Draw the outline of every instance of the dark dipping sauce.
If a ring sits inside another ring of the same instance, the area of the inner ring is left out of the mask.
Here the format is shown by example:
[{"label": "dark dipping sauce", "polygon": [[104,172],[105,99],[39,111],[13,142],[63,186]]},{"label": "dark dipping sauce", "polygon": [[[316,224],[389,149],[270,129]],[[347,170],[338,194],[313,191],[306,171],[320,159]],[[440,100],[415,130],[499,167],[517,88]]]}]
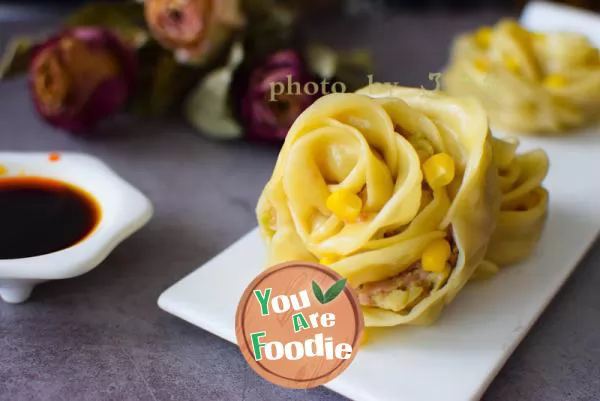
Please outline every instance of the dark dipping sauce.
[{"label": "dark dipping sauce", "polygon": [[92,232],[100,219],[100,209],[96,201],[86,192],[64,182],[42,177],[9,177],[0,179],[0,259],[16,259],[43,255],[68,248],[79,242]]}]

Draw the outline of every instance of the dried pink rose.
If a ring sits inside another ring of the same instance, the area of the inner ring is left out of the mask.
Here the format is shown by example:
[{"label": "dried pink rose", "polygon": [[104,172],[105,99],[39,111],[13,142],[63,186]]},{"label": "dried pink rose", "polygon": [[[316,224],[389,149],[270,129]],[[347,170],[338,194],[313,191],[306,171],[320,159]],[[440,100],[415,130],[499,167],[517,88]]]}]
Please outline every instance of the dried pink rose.
[{"label": "dried pink rose", "polygon": [[224,47],[235,31],[242,27],[245,22],[241,12],[241,0],[148,0],[144,1],[145,9],[145,19],[152,34],[163,46],[174,51],[176,58],[183,63],[202,63],[211,57]]},{"label": "dried pink rose", "polygon": [[284,50],[276,53],[267,58],[265,62],[252,70],[241,97],[241,119],[246,135],[250,139],[273,141],[280,141],[284,140],[289,129],[299,115],[315,101],[319,95],[305,90],[307,82],[315,82],[313,87],[317,86],[314,78],[309,72],[303,60],[297,52],[290,50]]},{"label": "dried pink rose", "polygon": [[125,104],[133,89],[137,73],[137,63],[133,50],[108,30],[88,27],[67,30],[51,38],[35,49],[30,67],[30,89],[35,106],[40,116],[52,125],[74,133],[82,133],[93,128],[97,123],[114,114]]}]

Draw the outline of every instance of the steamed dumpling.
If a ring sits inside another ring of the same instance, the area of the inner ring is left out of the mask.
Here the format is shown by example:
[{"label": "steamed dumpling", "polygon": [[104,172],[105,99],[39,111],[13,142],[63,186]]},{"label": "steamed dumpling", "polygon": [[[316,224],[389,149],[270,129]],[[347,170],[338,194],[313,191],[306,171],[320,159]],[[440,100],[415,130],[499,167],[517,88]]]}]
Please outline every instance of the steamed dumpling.
[{"label": "steamed dumpling", "polygon": [[523,134],[557,133],[584,125],[598,119],[600,106],[600,58],[598,50],[586,37],[575,33],[531,33],[512,20],[503,20],[493,27],[484,27],[475,32],[459,36],[454,44],[449,65],[442,77],[442,83],[445,90],[452,95],[472,95],[481,101],[494,127]]},{"label": "steamed dumpling", "polygon": [[461,289],[484,258],[500,209],[500,182],[492,156],[492,144],[485,112],[475,100],[453,98],[441,93],[383,85],[372,85],[354,94],[332,94],[319,99],[300,116],[289,131],[272,175],[258,201],[257,214],[261,233],[268,246],[268,265],[290,260],[320,261],[343,275],[358,292],[367,326],[384,326],[431,323]]}]

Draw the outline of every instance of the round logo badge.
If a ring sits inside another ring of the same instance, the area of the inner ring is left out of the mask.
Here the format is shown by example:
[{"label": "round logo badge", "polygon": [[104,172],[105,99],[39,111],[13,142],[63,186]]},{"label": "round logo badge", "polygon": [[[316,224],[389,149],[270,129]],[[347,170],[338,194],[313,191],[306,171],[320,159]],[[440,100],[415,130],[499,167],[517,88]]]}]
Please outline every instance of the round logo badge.
[{"label": "round logo badge", "polygon": [[236,317],[236,338],[242,353],[249,364],[260,376],[273,383],[287,388],[304,389],[315,387],[331,381],[346,369],[357,354],[364,326],[363,316],[355,294],[339,274],[327,267],[313,263],[295,261],[276,265],[261,273],[246,289],[238,306]]}]

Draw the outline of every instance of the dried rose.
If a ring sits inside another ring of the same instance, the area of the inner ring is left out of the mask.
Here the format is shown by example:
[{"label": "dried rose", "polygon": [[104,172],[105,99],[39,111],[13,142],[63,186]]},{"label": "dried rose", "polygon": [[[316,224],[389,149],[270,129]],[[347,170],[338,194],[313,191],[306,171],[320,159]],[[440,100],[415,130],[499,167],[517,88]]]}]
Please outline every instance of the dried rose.
[{"label": "dried rose", "polygon": [[240,113],[241,119],[246,135],[250,139],[280,141],[284,139],[288,130],[299,115],[318,98],[319,88],[314,76],[309,72],[306,65],[297,52],[290,50],[284,50],[271,55],[265,62],[252,70],[242,93]]},{"label": "dried rose", "polygon": [[35,106],[39,114],[52,125],[76,133],[82,133],[116,112],[125,104],[132,90],[137,73],[137,63],[133,51],[112,33],[101,28],[77,28],[60,33],[35,48],[30,67],[30,89]]},{"label": "dried rose", "polygon": [[202,63],[223,48],[234,32],[245,23],[240,11],[240,0],[145,0],[145,18],[152,34],[163,46],[174,51],[177,59],[183,63]]}]

